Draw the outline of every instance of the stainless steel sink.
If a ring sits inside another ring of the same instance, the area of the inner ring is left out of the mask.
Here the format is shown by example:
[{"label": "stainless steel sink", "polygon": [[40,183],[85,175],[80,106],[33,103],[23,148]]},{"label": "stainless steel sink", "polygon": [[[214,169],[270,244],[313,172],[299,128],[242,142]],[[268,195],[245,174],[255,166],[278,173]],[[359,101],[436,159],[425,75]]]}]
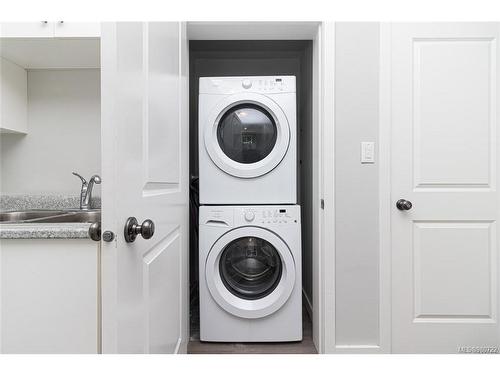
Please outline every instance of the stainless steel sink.
[{"label": "stainless steel sink", "polygon": [[90,223],[97,222],[101,220],[101,210],[86,210],[84,211],[72,212],[54,216],[36,219],[29,222],[44,223]]},{"label": "stainless steel sink", "polygon": [[66,213],[65,211],[57,210],[29,210],[25,211],[18,211],[4,212],[0,213],[0,222],[12,222],[10,221],[16,222],[29,220],[41,218],[45,217],[50,216],[58,215]]},{"label": "stainless steel sink", "polygon": [[75,209],[73,210],[29,210],[5,212],[0,213],[0,223],[6,224],[7,223],[83,223],[100,221],[101,215],[101,209],[91,210],[81,210]]}]

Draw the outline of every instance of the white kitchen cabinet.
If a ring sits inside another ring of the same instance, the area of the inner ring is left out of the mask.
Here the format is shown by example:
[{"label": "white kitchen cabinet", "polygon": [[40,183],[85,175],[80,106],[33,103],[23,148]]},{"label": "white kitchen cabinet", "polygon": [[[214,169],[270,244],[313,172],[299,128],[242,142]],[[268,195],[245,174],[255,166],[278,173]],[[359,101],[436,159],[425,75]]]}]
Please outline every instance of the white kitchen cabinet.
[{"label": "white kitchen cabinet", "polygon": [[0,37],[9,38],[95,38],[100,38],[100,23],[94,22],[73,22],[59,21],[55,22],[41,21],[39,22],[5,22],[0,24]]},{"label": "white kitchen cabinet", "polygon": [[21,67],[7,60],[0,57],[0,133],[18,133],[27,134],[27,71]]},{"label": "white kitchen cabinet", "polygon": [[73,22],[59,21],[55,23],[54,36],[58,38],[100,38],[100,23],[82,22]]},{"label": "white kitchen cabinet", "polygon": [[5,22],[0,24],[0,36],[7,38],[48,38],[54,36],[54,29],[55,23],[46,21],[40,21],[36,22]]},{"label": "white kitchen cabinet", "polygon": [[0,325],[0,353],[96,353],[100,352],[99,253],[99,245],[89,239],[1,239],[0,244],[0,294],[1,298]]}]

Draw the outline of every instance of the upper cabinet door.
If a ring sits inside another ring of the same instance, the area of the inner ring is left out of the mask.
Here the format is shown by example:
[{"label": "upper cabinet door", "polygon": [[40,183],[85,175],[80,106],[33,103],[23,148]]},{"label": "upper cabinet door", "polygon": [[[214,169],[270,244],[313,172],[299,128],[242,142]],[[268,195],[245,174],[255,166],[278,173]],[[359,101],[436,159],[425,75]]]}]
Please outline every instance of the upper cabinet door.
[{"label": "upper cabinet door", "polygon": [[46,38],[54,36],[54,22],[41,21],[39,22],[5,22],[0,24],[0,37],[26,38]]},{"label": "upper cabinet door", "polygon": [[0,56],[0,133],[14,133],[27,134],[27,71],[21,67],[5,59]]},{"label": "upper cabinet door", "polygon": [[[150,23],[103,23],[101,40],[102,172],[103,231],[114,231],[115,241],[102,243],[102,347],[104,353],[172,353],[183,352],[187,349],[188,293],[188,128],[187,45],[185,24],[174,22]],[[141,226],[125,226],[130,217],[135,217]],[[126,231],[137,235],[134,242],[127,242]],[[149,239],[151,224],[145,219],[150,219],[155,225],[154,235]]]},{"label": "upper cabinet door", "polygon": [[5,22],[0,24],[0,36],[8,38],[51,38],[55,37],[60,38],[100,38],[100,23],[92,22],[71,22],[59,21],[55,22],[41,21],[39,22]]},{"label": "upper cabinet door", "polygon": [[96,38],[100,37],[100,29],[101,31],[100,23],[82,22],[73,22],[59,21],[55,23],[54,37],[65,38],[65,37],[72,38]]}]

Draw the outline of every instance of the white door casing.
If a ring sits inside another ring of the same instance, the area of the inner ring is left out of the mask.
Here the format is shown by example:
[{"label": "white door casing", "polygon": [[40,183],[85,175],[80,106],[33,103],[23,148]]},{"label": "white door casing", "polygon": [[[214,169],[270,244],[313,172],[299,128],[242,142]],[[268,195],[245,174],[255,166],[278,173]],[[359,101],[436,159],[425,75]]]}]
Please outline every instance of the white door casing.
[{"label": "white door casing", "polygon": [[[102,193],[103,211],[102,230],[112,230],[116,236],[115,242],[102,242],[102,349],[104,353],[173,353],[186,351],[188,331],[188,192],[187,47],[185,24],[176,22],[135,23],[103,23],[101,44],[102,88]],[[123,226],[130,215],[136,217],[140,223],[148,218],[154,222],[156,229],[153,237],[147,241],[139,235],[133,243],[125,243]]]},{"label": "white door casing", "polygon": [[[445,352],[456,353],[461,349],[498,347],[500,340],[498,317],[499,301],[498,272],[499,268],[498,239],[499,197],[498,193],[499,163],[499,50],[500,25],[496,23],[424,23],[420,24],[393,24],[391,34],[391,133],[392,277],[392,352]],[[394,204],[401,198],[411,201],[414,207],[407,211],[399,211]]]}]

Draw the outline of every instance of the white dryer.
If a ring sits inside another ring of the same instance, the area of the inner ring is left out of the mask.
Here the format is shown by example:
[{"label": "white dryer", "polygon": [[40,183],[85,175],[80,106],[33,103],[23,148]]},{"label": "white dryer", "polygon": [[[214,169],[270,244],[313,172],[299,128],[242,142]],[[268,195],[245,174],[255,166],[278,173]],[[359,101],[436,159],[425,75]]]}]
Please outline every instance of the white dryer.
[{"label": "white dryer", "polygon": [[294,76],[264,76],[260,77],[223,77],[199,78],[199,140],[199,188],[200,204],[297,204],[296,176],[297,172],[296,119],[296,88]]},{"label": "white dryer", "polygon": [[301,275],[301,247],[300,206],[295,205],[283,206],[200,206],[200,220],[199,256],[200,324],[200,340],[205,341],[228,342],[261,342],[298,341],[302,340]]}]

